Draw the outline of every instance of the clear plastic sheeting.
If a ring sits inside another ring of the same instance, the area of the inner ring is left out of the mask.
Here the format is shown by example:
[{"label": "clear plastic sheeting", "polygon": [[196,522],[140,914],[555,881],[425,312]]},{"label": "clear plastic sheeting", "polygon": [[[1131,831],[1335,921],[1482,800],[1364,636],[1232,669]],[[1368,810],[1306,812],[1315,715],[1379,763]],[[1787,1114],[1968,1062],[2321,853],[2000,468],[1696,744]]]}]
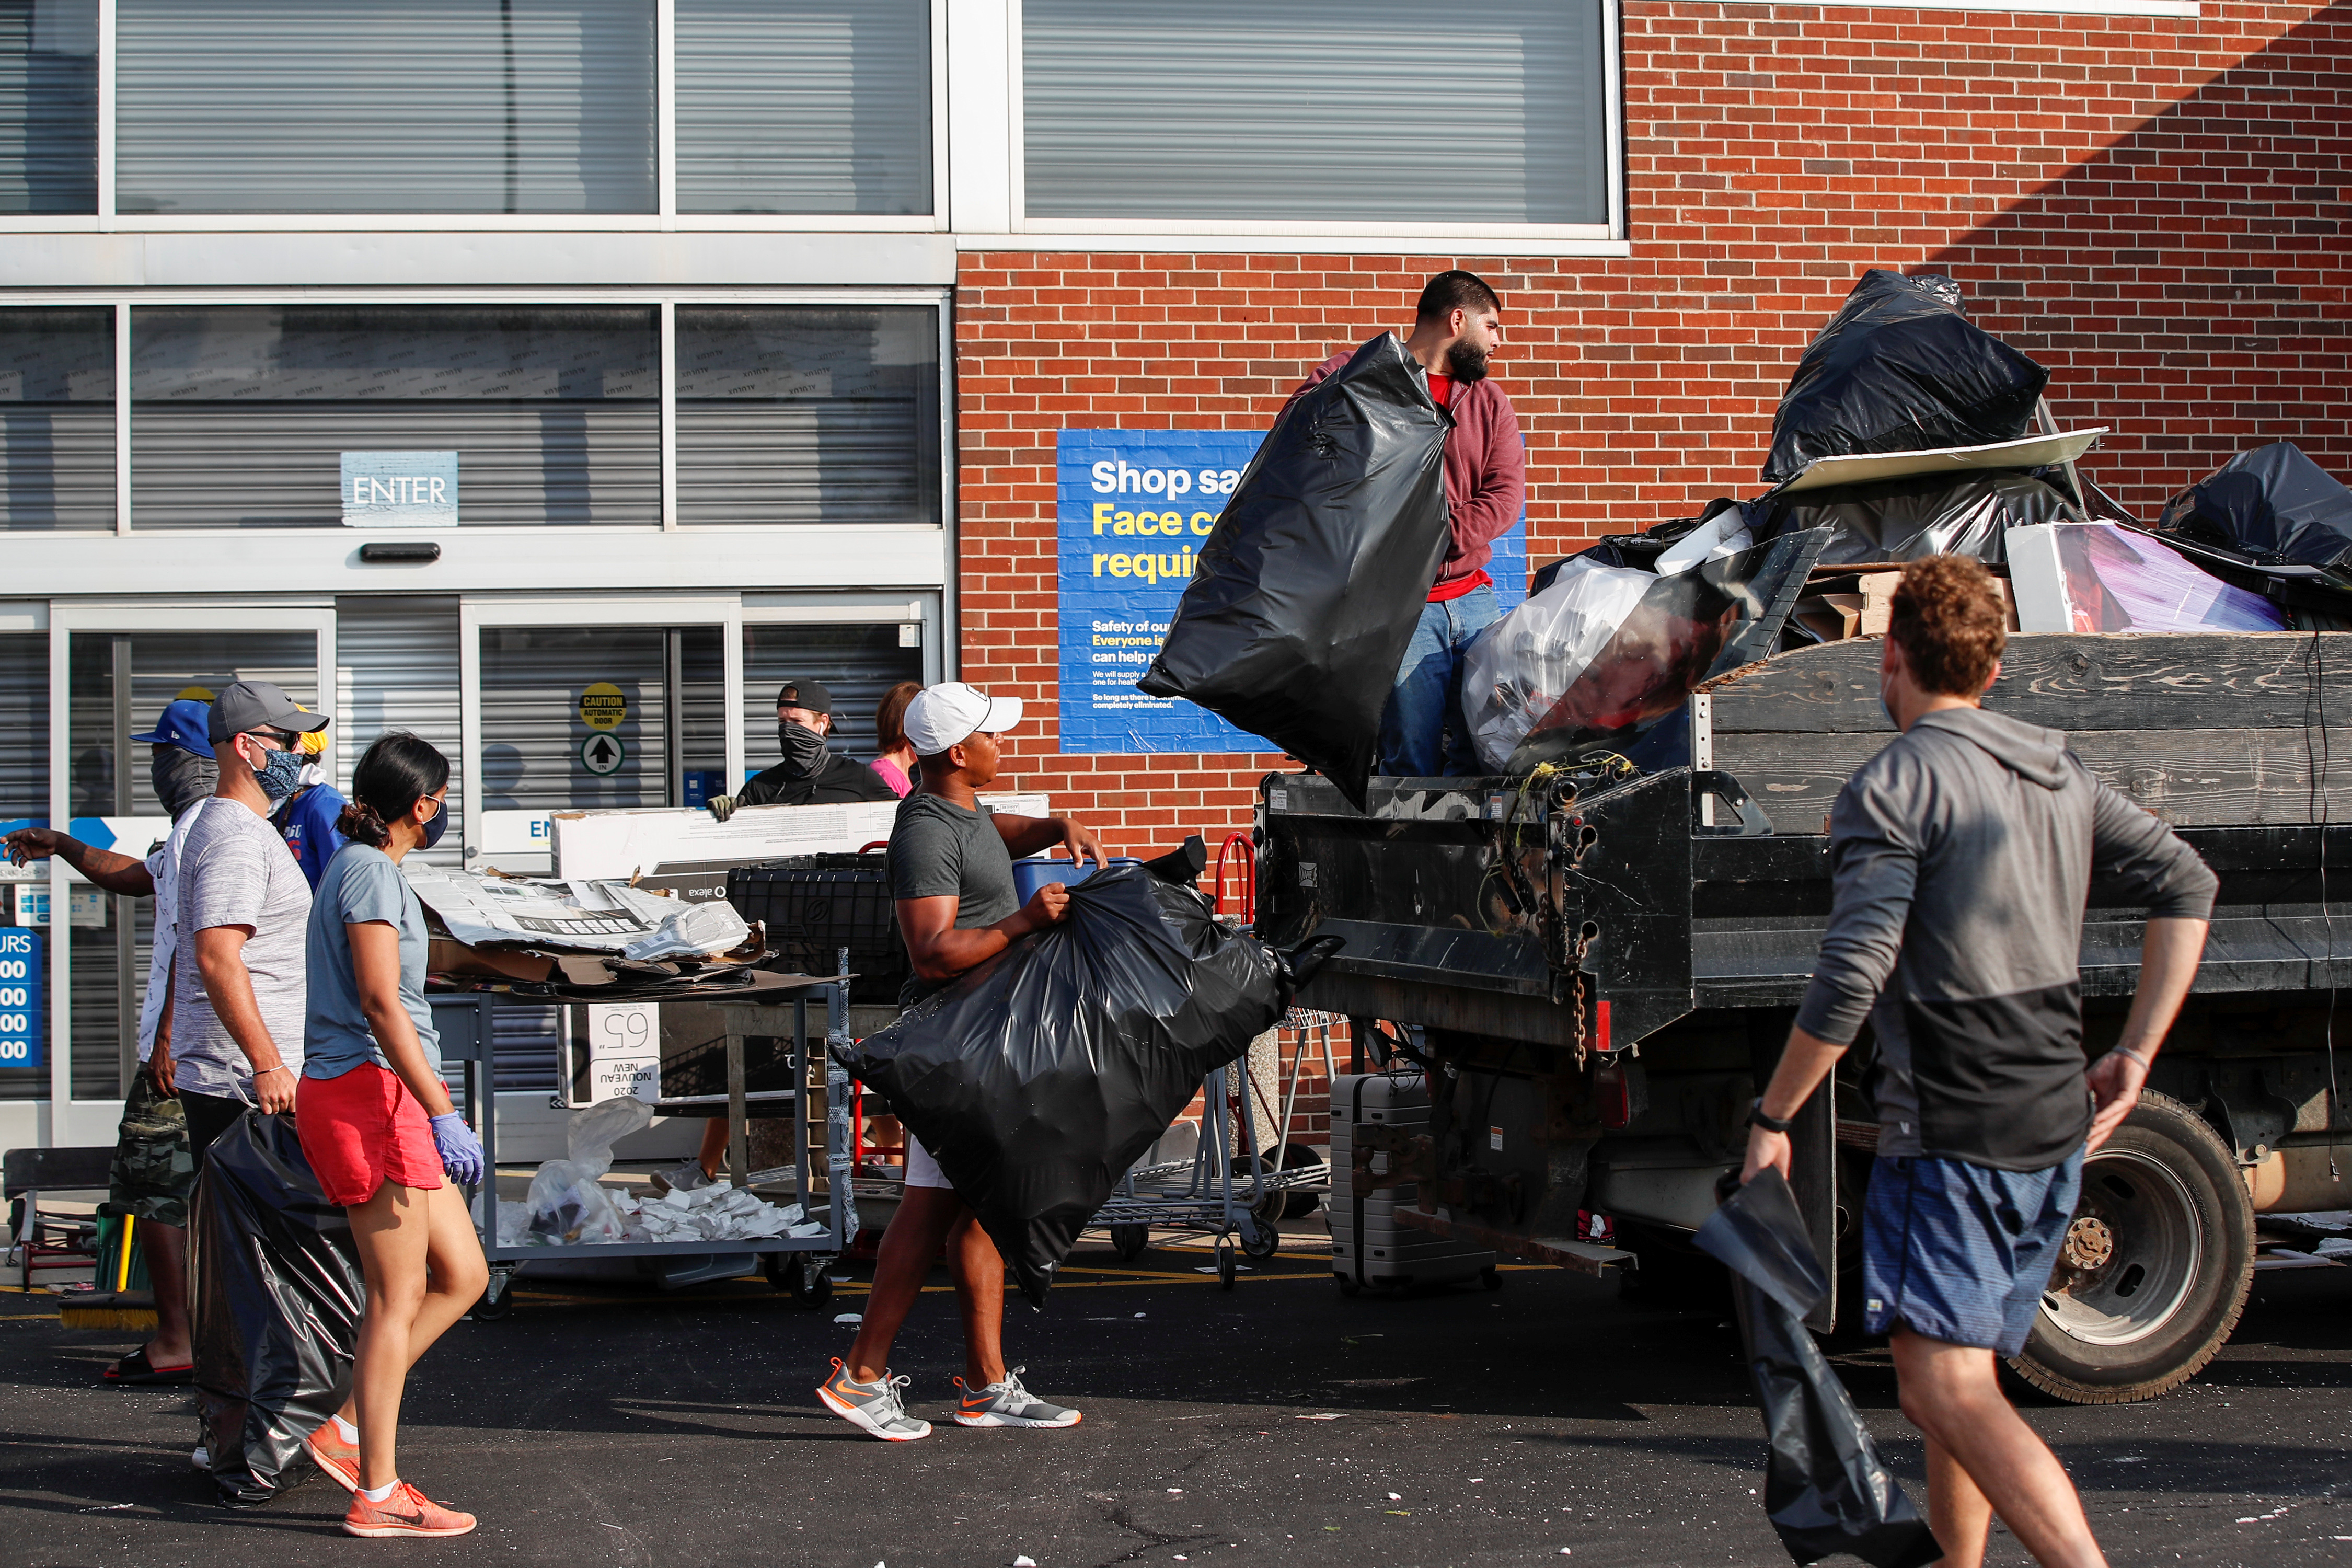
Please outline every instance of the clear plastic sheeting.
[{"label": "clear plastic sheeting", "polygon": [[2238,554],[2256,564],[2289,563],[2331,570],[2352,582],[2352,490],[2326,472],[2291,443],[2279,442],[2243,453],[2168,502],[2158,518],[2158,530]]},{"label": "clear plastic sheeting", "polygon": [[1769,498],[1749,504],[1748,512],[1767,514],[1758,536],[1769,539],[1789,531],[1827,527],[1832,534],[1817,564],[1827,566],[1908,562],[1940,553],[1967,554],[1996,565],[2006,561],[2006,531],[2018,527],[2082,521],[2079,513],[2061,490],[2028,474],[1986,469],[1958,476],[1930,475]]},{"label": "clear plastic sheeting", "polygon": [[2022,437],[2049,376],[2045,369],[1967,320],[1958,282],[1937,274],[1909,276],[1873,268],[1857,283],[1842,308],[1806,348],[1775,412],[1772,444],[1761,476],[1769,484],[1790,479],[1821,457],[1981,445]]},{"label": "clear plastic sheeting", "polygon": [[749,938],[750,927],[730,904],[722,899],[689,904],[667,919],[656,931],[631,943],[622,950],[622,956],[633,961],[648,962],[676,957],[716,957],[738,948]]},{"label": "clear plastic sheeting", "polygon": [[1465,656],[1463,701],[1465,720],[1482,764],[1498,773],[1521,773],[1575,742],[1628,731],[1674,711],[1713,662],[1738,612],[1738,604],[1717,582],[1717,570],[1741,558],[1730,557],[1670,576],[1579,559],[1566,563],[1549,586],[1483,633]]},{"label": "clear plastic sheeting", "polygon": [[2223,583],[2149,534],[2107,522],[2022,531],[2011,540],[2011,574],[2022,630],[2039,632],[2265,632],[2289,629],[2283,609],[2255,592]]},{"label": "clear plastic sheeting", "polygon": [[613,1147],[621,1139],[651,1124],[655,1113],[650,1102],[620,1095],[574,1114],[567,1128],[567,1158],[544,1163],[531,1181],[527,1200],[529,1234],[543,1244],[611,1243],[627,1239],[628,1215],[618,1201],[627,1194],[601,1182],[613,1164]]}]

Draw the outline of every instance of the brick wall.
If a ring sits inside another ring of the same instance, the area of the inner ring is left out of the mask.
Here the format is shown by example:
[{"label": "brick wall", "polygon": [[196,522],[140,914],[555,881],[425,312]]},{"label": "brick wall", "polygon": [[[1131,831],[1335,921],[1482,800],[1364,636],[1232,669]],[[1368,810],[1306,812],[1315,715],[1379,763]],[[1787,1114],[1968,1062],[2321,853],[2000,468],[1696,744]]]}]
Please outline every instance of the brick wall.
[{"label": "brick wall", "polygon": [[1624,43],[1630,258],[1598,260],[1465,255],[1275,256],[1011,253],[967,256],[956,298],[965,678],[1024,695],[1039,717],[1008,749],[1013,777],[1103,825],[1122,850],[1244,824],[1252,788],[1276,757],[1061,757],[1055,749],[1055,431],[1066,426],[1263,428],[1305,370],[1336,348],[1408,322],[1412,298],[1428,274],[1458,264],[1486,275],[1505,294],[1508,343],[1496,372],[1519,407],[1528,443],[1530,561],[1544,561],[1578,540],[1687,514],[1709,495],[1752,495],[1778,391],[1801,347],[1866,266],[1948,270],[1965,281],[1978,319],[2050,366],[2060,419],[2115,426],[2086,471],[2141,513],[2243,447],[2291,437],[2337,474],[2352,479],[2352,282],[2342,170],[2352,165],[2352,14],[2302,5],[2210,5],[2195,21],[1626,0]]}]

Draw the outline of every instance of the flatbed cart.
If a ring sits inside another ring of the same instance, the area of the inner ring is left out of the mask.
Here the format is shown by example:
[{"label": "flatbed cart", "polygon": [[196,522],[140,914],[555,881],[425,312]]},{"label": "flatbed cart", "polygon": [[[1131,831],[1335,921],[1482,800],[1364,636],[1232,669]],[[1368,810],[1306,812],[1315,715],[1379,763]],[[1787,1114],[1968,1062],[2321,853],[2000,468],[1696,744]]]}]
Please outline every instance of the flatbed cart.
[{"label": "flatbed cart", "polygon": [[[470,1192],[468,1202],[489,1268],[489,1281],[474,1315],[484,1320],[504,1317],[511,1309],[510,1279],[523,1262],[551,1258],[764,1258],[767,1277],[803,1306],[816,1306],[832,1292],[826,1269],[852,1245],[859,1226],[851,1175],[854,1162],[847,1075],[826,1051],[823,1064],[825,1110],[821,1136],[809,1117],[795,1114],[794,1170],[804,1212],[827,1221],[824,1235],[732,1240],[506,1245],[498,1238],[497,1126],[491,1009],[501,1005],[542,1006],[551,1002],[612,1000],[608,995],[556,995],[536,989],[522,996],[500,986],[429,995],[445,1062],[464,1064],[464,1113],[478,1131],[489,1179]],[[792,1006],[793,1083],[812,1085],[807,1010],[815,999],[826,1007],[826,1044],[846,1043],[847,980],[797,977],[805,982],[729,1000],[731,1005]],[[730,1179],[739,1187],[749,1185],[749,1111],[753,1100],[797,1101],[794,1089],[748,1093],[745,1089],[744,1035],[730,1030],[726,1038],[728,1153]],[[811,1211],[812,1162],[823,1162],[825,1205]],[[698,1103],[688,1113],[709,1111]]]},{"label": "flatbed cart", "polygon": [[1271,1257],[1280,1241],[1272,1219],[1283,1194],[1323,1178],[1322,1166],[1272,1173],[1255,1159],[1237,1187],[1228,1117],[1237,1103],[1243,1145],[1254,1154],[1259,1144],[1250,1093],[1230,1094],[1227,1067],[1207,1073],[1203,1082],[1202,1137],[1192,1159],[1137,1168],[1129,1172],[1085,1230],[1106,1230],[1119,1258],[1131,1262],[1147,1248],[1151,1228],[1174,1229],[1215,1237],[1217,1269],[1222,1289],[1233,1289],[1237,1282],[1240,1255]]}]

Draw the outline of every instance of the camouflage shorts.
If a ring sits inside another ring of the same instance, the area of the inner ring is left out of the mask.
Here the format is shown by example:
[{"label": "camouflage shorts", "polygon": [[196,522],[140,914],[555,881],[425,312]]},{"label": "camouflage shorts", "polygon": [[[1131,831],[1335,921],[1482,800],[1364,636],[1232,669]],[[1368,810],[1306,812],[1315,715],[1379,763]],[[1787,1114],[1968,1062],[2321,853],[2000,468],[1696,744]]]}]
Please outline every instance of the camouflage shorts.
[{"label": "camouflage shorts", "polygon": [[142,1064],[127,1097],[110,1170],[109,1200],[101,1212],[175,1226],[186,1226],[189,1199],[194,1184],[196,1167],[181,1102],[160,1093],[149,1068]]}]

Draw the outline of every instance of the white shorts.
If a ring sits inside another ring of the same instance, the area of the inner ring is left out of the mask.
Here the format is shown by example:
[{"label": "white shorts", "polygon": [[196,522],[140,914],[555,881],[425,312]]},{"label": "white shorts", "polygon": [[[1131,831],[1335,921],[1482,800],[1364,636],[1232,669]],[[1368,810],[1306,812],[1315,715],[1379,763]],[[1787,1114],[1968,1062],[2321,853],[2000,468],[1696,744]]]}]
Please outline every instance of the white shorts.
[{"label": "white shorts", "polygon": [[905,1131],[906,1157],[905,1186],[952,1190],[952,1184],[946,1177],[936,1162],[909,1129]]}]

